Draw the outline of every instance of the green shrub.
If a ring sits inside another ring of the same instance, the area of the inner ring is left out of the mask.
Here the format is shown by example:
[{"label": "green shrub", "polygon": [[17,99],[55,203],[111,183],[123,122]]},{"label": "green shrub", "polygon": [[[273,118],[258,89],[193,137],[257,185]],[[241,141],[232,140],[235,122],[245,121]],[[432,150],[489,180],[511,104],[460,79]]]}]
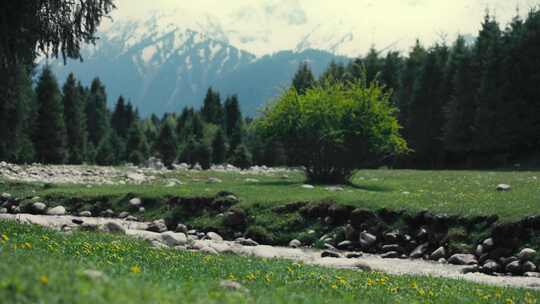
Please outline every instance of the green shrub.
[{"label": "green shrub", "polygon": [[354,170],[386,156],[404,153],[408,150],[406,142],[399,133],[400,127],[396,117],[397,109],[390,104],[391,95],[375,82],[369,84],[363,80],[358,82],[347,84],[324,84],[308,89],[302,96],[292,88],[285,92],[272,104],[266,109],[263,116],[255,122],[257,133],[265,139],[278,141],[282,143],[291,162],[303,165],[309,181],[327,183],[342,183],[348,181]]}]

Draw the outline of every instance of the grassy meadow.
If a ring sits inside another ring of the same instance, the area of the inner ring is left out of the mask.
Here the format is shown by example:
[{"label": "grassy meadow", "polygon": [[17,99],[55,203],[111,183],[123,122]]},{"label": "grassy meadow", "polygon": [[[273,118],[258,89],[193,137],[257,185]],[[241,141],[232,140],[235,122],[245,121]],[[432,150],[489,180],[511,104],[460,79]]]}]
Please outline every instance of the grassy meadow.
[{"label": "grassy meadow", "polygon": [[[15,184],[8,182],[0,183],[0,191],[6,191],[18,196],[27,197],[38,196],[58,200],[76,198],[86,199],[107,198],[121,199],[127,195],[140,197],[151,200],[158,200],[169,197],[211,196],[223,190],[235,193],[240,199],[239,207],[249,208],[254,205],[271,206],[300,201],[316,201],[331,200],[339,203],[372,209],[388,208],[396,210],[403,209],[412,211],[427,210],[437,213],[465,216],[488,215],[497,215],[503,220],[516,220],[527,216],[540,214],[540,172],[480,171],[425,171],[403,170],[360,170],[354,176],[352,185],[343,186],[344,191],[330,192],[322,185],[315,185],[315,189],[305,189],[301,187],[304,182],[304,176],[299,172],[287,174],[288,178],[284,178],[278,174],[274,176],[249,175],[234,173],[224,173],[207,171],[195,172],[178,171],[161,176],[156,182],[142,185],[108,185],[96,186]],[[510,192],[497,192],[495,188],[500,182],[513,186]],[[172,187],[166,187],[168,177],[180,180],[184,185]],[[209,176],[221,179],[223,183],[207,183]],[[246,179],[257,179],[258,182],[246,181]]]},{"label": "grassy meadow", "polygon": [[[33,226],[28,226],[0,221],[0,297],[3,303],[525,303],[529,304],[536,303],[540,297],[540,291],[484,286],[468,282],[427,277],[392,276],[379,273],[329,269],[310,266],[282,260],[272,260],[231,256],[215,256],[192,252],[183,252],[172,250],[152,249],[145,243],[123,237],[101,234],[78,232],[71,234],[64,234]],[[220,286],[221,280],[229,280],[241,283],[242,289],[232,290]]]}]

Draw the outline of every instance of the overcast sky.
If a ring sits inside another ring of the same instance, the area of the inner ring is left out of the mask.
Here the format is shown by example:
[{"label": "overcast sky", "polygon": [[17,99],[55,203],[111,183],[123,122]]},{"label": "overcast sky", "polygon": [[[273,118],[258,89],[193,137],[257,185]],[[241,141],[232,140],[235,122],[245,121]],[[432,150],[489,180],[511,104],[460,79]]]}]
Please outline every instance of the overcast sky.
[{"label": "overcast sky", "polygon": [[[197,18],[197,14],[203,15],[208,14],[222,17],[235,18],[256,10],[272,8],[284,12],[294,12],[295,21],[313,24],[324,24],[328,22],[339,22],[343,27],[354,28],[356,32],[362,32],[364,50],[372,44],[381,48],[396,41],[400,41],[399,48],[407,48],[418,38],[428,45],[437,40],[444,32],[451,41],[458,33],[476,35],[487,8],[505,25],[516,13],[518,6],[522,15],[526,14],[531,7],[540,4],[540,0],[347,0],[191,0],[187,1],[175,0],[116,0],[118,9],[114,14],[115,18],[127,17],[136,19],[143,18],[152,10],[170,11],[175,9],[189,12],[189,18]],[[263,30],[267,27],[277,27],[271,22],[263,22],[260,17],[244,20],[243,28]],[[271,35],[278,35],[288,40],[286,28],[279,30],[272,30]]]}]

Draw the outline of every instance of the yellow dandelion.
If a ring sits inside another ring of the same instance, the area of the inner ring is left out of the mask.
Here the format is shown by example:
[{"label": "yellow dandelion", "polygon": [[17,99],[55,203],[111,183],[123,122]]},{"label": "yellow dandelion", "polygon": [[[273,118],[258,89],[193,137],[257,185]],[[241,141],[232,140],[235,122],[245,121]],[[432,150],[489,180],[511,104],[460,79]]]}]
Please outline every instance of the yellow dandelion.
[{"label": "yellow dandelion", "polygon": [[131,266],[130,271],[133,273],[139,273],[141,272],[141,268],[137,265],[136,265],[132,267]]},{"label": "yellow dandelion", "polygon": [[509,298],[507,299],[506,299],[505,303],[508,304],[514,304],[514,303],[513,299]]},{"label": "yellow dandelion", "polygon": [[49,281],[49,279],[46,275],[42,275],[39,279],[40,283],[44,285],[48,285]]},{"label": "yellow dandelion", "polygon": [[331,287],[333,289],[337,289],[338,288],[336,284],[332,284]]},{"label": "yellow dandelion", "polygon": [[4,234],[2,234],[2,240],[6,242],[10,240],[9,239],[8,235]]}]

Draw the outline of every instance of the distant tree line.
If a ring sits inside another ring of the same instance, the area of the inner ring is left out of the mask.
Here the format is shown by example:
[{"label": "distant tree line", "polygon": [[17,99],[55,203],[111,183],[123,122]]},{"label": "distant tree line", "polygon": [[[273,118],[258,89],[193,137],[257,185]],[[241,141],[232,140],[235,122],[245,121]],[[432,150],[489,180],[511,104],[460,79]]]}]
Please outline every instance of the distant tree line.
[{"label": "distant tree line", "polygon": [[[476,41],[467,41],[462,35],[450,46],[443,41],[427,49],[418,41],[406,56],[394,51],[382,53],[372,48],[367,55],[345,64],[333,63],[316,79],[307,63],[301,64],[290,85],[300,96],[320,84],[328,85],[354,83],[360,80],[368,83],[377,82],[392,92],[389,103],[399,110],[398,116],[401,132],[412,152],[407,155],[384,160],[387,165],[418,168],[442,168],[499,166],[539,152],[540,142],[540,11],[532,10],[523,21],[517,16],[503,30],[494,17],[486,15]],[[262,137],[254,130],[252,119],[242,116],[237,95],[223,97],[210,87],[200,109],[186,108],[179,112],[141,118],[131,103],[120,96],[112,110],[107,109],[107,91],[97,77],[88,88],[79,83],[74,75],[70,75],[61,89],[51,70],[45,67],[34,85],[33,81],[34,65],[30,63],[16,63],[10,82],[9,111],[4,109],[0,139],[0,160],[23,163],[29,162],[114,165],[127,162],[138,164],[151,156],[160,157],[168,167],[175,162],[197,163],[206,168],[213,164],[231,163],[244,168],[253,164],[277,166],[301,164],[296,155],[288,153],[284,143],[272,137]]]},{"label": "distant tree line", "polygon": [[306,63],[301,66],[292,83],[299,93],[319,81],[349,82],[361,77],[365,70],[369,82],[375,80],[393,91],[392,101],[399,110],[399,121],[403,128],[401,132],[414,152],[395,160],[393,165],[421,168],[475,167],[508,165],[513,161],[536,155],[540,149],[540,10],[531,10],[524,21],[518,15],[503,29],[494,17],[486,14],[477,38],[473,43],[461,36],[450,46],[443,41],[427,49],[418,41],[406,57],[397,52],[391,51],[383,55],[374,48],[363,58],[358,58],[345,65],[332,63],[316,82]]}]

